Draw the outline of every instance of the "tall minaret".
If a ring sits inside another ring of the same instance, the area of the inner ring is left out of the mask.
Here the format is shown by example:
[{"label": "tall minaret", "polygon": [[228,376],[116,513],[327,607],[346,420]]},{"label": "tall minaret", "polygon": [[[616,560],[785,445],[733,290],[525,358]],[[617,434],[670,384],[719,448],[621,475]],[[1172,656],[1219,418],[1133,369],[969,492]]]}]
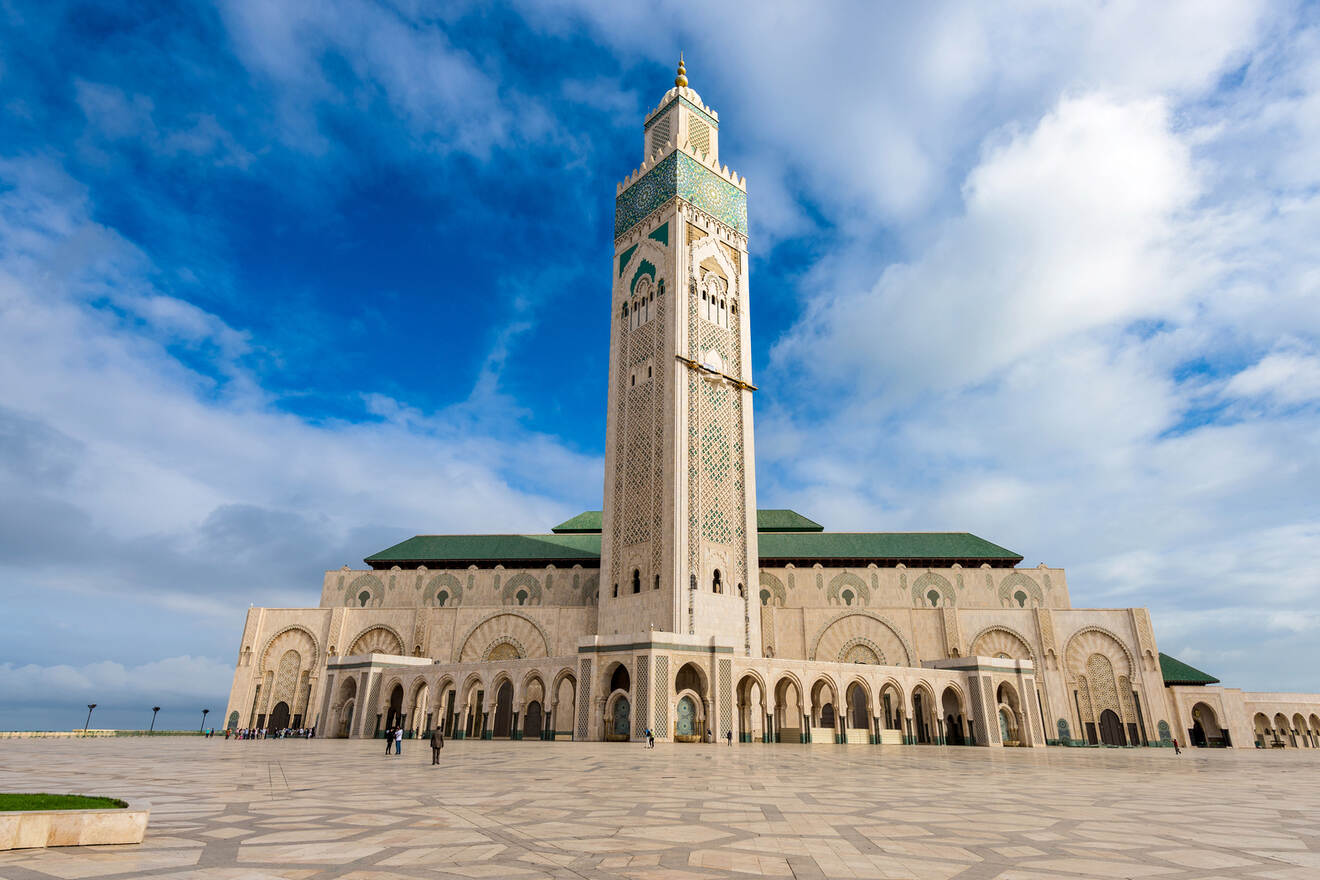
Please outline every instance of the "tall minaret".
[{"label": "tall minaret", "polygon": [[617,187],[611,307],[611,335],[599,624],[600,635],[661,631],[714,638],[740,655],[761,655],[758,583],[748,279],[746,182],[718,162],[718,117],[689,86],[681,59],[674,86],[644,120],[643,163]]}]

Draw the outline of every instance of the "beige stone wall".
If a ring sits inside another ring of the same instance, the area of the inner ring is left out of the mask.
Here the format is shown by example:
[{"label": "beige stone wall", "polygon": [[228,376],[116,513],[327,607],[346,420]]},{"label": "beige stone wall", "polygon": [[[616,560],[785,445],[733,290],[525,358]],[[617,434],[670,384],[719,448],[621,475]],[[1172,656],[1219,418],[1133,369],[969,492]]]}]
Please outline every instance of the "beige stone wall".
[{"label": "beige stone wall", "polygon": [[936,606],[995,608],[1069,608],[1070,602],[1065,574],[1062,569],[1041,567],[1031,569],[963,568],[932,569],[884,568],[873,565],[859,568],[790,567],[762,568],[756,600],[791,607],[861,606],[866,607],[932,607],[930,592],[937,592]]},{"label": "beige stone wall", "polygon": [[320,602],[322,608],[440,607],[442,598],[445,607],[456,605],[494,606],[505,605],[543,605],[574,606],[595,604],[599,583],[599,568],[578,566],[558,567],[552,565],[541,568],[479,568],[475,566],[459,569],[391,569],[386,571],[343,569],[325,572]]}]

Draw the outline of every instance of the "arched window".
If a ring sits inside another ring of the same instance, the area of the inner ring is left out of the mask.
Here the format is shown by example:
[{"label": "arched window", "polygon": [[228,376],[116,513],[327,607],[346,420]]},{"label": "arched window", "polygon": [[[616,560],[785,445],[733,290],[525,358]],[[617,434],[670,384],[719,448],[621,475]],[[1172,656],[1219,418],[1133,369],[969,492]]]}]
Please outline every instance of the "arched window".
[{"label": "arched window", "polygon": [[760,594],[761,605],[765,606],[769,604],[770,594],[769,590],[761,589]]},{"label": "arched window", "polygon": [[640,593],[641,587],[640,572],[638,569],[634,569],[632,578],[633,594]]},{"label": "arched window", "polygon": [[653,590],[660,590],[660,575],[656,574],[654,577],[654,585]]},{"label": "arched window", "polygon": [[359,601],[361,607],[365,607],[370,599],[370,592],[363,590],[358,596]]},{"label": "arched window", "polygon": [[717,568],[713,573],[712,585],[714,593],[722,593],[722,578],[721,573]]},{"label": "arched window", "polygon": [[847,590],[845,589],[842,593],[842,598],[846,606],[851,606],[853,601],[854,595],[851,590]]},{"label": "arched window", "polygon": [[437,596],[437,604],[442,607],[445,606],[450,596],[449,595],[448,591],[442,590]]},{"label": "arched window", "polygon": [[616,598],[618,597],[618,584],[614,582],[613,589],[613,597]]},{"label": "arched window", "polygon": [[517,605],[525,605],[528,595],[527,590],[519,590],[516,595]]},{"label": "arched window", "polygon": [[663,296],[665,291],[665,283],[663,279],[662,279],[657,282],[657,286],[659,295]]},{"label": "arched window", "polygon": [[740,598],[746,598],[746,591],[745,587],[741,582],[737,586],[737,593]]},{"label": "arched window", "polygon": [[622,316],[626,319],[629,315],[629,306],[627,302],[625,302],[622,307]]}]

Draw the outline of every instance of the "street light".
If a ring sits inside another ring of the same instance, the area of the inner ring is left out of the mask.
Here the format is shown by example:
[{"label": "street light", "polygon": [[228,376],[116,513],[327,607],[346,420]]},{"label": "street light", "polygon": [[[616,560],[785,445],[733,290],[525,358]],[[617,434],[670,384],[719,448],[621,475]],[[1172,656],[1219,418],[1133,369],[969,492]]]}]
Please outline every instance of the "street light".
[{"label": "street light", "polygon": [[205,721],[206,717],[210,710],[208,709],[202,709],[202,724],[200,729],[199,727],[199,733],[204,732],[205,725]]},{"label": "street light", "polygon": [[87,704],[88,709],[88,713],[84,728],[84,735],[86,735],[89,727],[92,711],[96,708],[97,704]]},{"label": "street light", "polygon": [[157,706],[153,707],[152,706],[153,716],[151,723],[151,726],[149,730],[149,734],[154,733],[154,724],[156,719],[156,715],[159,711],[161,707]]}]

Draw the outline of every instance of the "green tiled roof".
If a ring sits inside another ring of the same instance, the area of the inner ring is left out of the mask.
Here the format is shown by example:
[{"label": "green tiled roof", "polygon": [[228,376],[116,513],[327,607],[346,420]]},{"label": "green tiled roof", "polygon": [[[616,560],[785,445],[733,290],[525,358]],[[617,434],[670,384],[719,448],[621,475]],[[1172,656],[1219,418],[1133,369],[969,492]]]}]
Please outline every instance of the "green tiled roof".
[{"label": "green tiled roof", "polygon": [[366,558],[365,562],[376,568],[387,568],[393,565],[408,567],[439,562],[467,564],[486,561],[547,562],[599,561],[601,537],[597,534],[511,535],[422,535],[411,538]]},{"label": "green tiled roof", "polygon": [[1219,683],[1220,680],[1179,660],[1161,652],[1159,656],[1162,675],[1165,686],[1184,685],[1206,685]]},{"label": "green tiled roof", "polygon": [[[792,510],[781,509],[762,509],[757,511],[758,532],[823,532],[823,526]],[[558,534],[601,532],[603,528],[603,511],[586,511],[553,527],[551,532]]]},{"label": "green tiled roof", "polygon": [[795,511],[786,509],[758,509],[757,514],[757,522],[758,532],[823,532],[823,526],[803,516]]},{"label": "green tiled roof", "polygon": [[590,532],[599,533],[603,530],[603,511],[586,511],[563,522],[553,527],[551,531],[556,534],[573,533],[586,533]]},{"label": "green tiled roof", "polygon": [[[839,561],[843,563],[914,564],[946,566],[956,562],[969,567],[987,563],[997,567],[1011,567],[1022,560],[1019,555],[968,533],[831,533],[804,530],[817,525],[790,511],[761,511],[773,522],[785,523],[802,531],[762,531],[758,536],[761,564]],[[555,535],[418,535],[364,559],[373,568],[405,567],[502,563],[506,564],[591,563],[600,560],[601,533],[587,529],[600,518],[599,512],[586,512],[556,527]]]},{"label": "green tiled roof", "polygon": [[1022,561],[1022,556],[969,533],[792,533],[764,532],[758,535],[759,556],[763,565],[772,560],[881,560],[895,562],[908,560],[979,565],[984,562],[993,565],[1010,566]]}]

